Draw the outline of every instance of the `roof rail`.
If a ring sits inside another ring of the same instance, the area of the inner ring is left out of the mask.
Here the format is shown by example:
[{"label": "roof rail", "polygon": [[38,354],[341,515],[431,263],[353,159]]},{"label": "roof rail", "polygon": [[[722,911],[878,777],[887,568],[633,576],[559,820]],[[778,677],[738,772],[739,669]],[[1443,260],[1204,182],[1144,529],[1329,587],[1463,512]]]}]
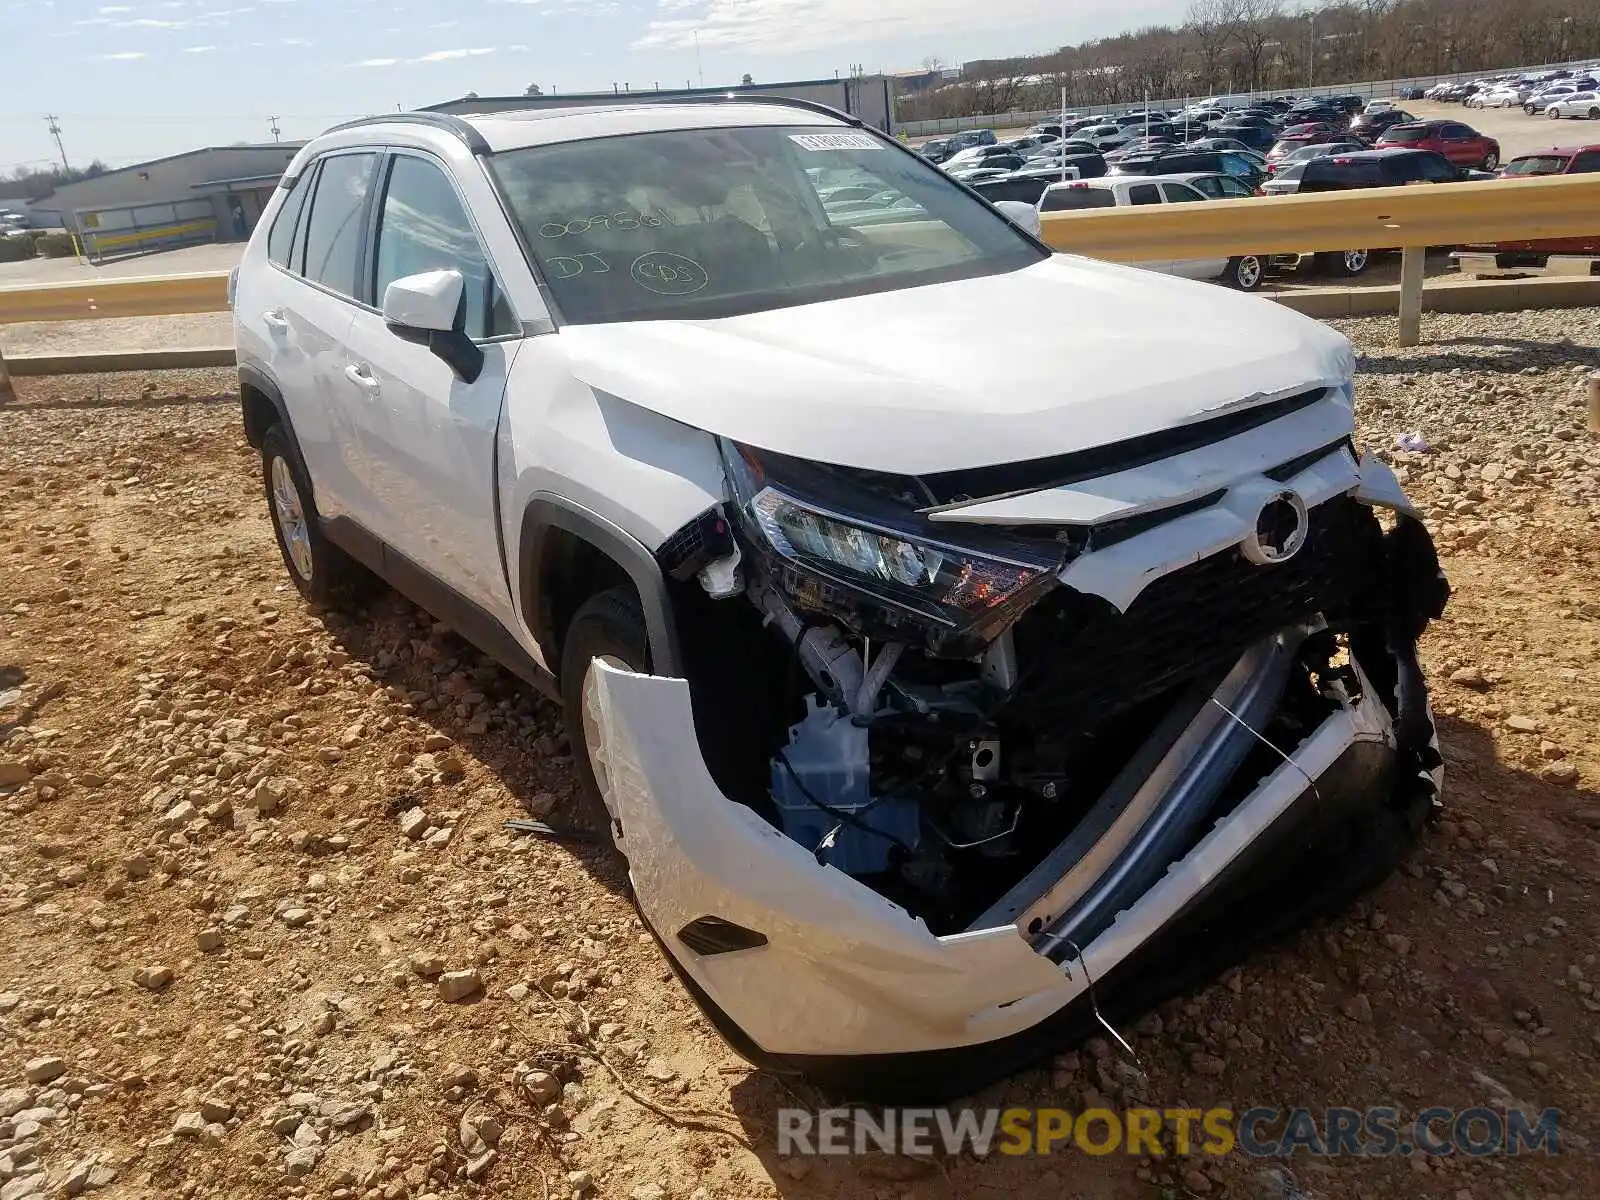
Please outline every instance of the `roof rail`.
[{"label": "roof rail", "polygon": [[773,95],[744,95],[733,91],[724,95],[665,98],[653,102],[647,94],[631,97],[636,102],[674,104],[678,103],[695,104],[714,104],[747,103],[799,108],[841,120],[856,127],[864,127],[865,123],[861,118],[816,101]]},{"label": "roof rail", "polygon": [[429,126],[449,133],[460,139],[474,155],[486,155],[491,153],[491,147],[480,131],[459,116],[425,111],[414,111],[388,114],[380,114],[357,119],[332,126],[324,132],[328,133],[381,124],[408,124]]}]

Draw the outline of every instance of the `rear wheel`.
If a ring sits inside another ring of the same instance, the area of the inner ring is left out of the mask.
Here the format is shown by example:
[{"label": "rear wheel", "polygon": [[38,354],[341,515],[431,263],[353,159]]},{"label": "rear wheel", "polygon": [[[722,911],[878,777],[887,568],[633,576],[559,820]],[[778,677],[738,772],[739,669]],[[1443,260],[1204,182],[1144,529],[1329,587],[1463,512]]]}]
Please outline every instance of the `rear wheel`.
[{"label": "rear wheel", "polygon": [[328,603],[366,578],[363,569],[327,539],[322,530],[310,484],[299,469],[282,426],[273,426],[263,437],[261,449],[264,486],[274,533],[291,580],[305,598],[315,603]]},{"label": "rear wheel", "polygon": [[1325,253],[1317,256],[1319,264],[1327,273],[1348,277],[1358,276],[1366,271],[1370,262],[1370,251],[1364,249]]},{"label": "rear wheel", "polygon": [[644,616],[636,595],[629,588],[614,588],[591,597],[577,610],[564,636],[561,658],[560,683],[567,733],[584,798],[583,819],[608,823],[613,841],[626,857],[620,820],[607,796],[610,790],[607,752],[601,734],[597,663],[634,672],[649,671],[648,640]]},{"label": "rear wheel", "polygon": [[1588,113],[1588,119],[1593,120],[1600,120],[1600,107],[1592,107]]},{"label": "rear wheel", "polygon": [[1491,152],[1485,156],[1482,165],[1482,170],[1492,172],[1499,166],[1499,157],[1497,153]]},{"label": "rear wheel", "polygon": [[1259,289],[1265,277],[1265,260],[1259,255],[1243,255],[1230,258],[1224,277],[1227,283],[1238,290],[1251,292]]}]

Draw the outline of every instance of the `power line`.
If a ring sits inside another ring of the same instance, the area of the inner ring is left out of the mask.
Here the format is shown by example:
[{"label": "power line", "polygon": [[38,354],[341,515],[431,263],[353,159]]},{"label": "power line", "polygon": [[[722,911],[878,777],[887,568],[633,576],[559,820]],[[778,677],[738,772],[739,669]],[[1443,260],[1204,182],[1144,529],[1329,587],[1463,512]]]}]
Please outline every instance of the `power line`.
[{"label": "power line", "polygon": [[61,137],[61,130],[57,118],[53,113],[45,117],[49,131],[56,143],[60,156],[63,169],[69,172],[71,170]]}]

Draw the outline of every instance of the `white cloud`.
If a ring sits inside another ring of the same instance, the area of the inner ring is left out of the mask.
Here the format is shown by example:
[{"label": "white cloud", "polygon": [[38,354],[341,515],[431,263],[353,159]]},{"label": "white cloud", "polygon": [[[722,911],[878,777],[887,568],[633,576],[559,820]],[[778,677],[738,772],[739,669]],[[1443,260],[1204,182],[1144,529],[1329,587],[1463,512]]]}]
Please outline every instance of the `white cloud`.
[{"label": "white cloud", "polygon": [[1059,0],[992,0],[982,5],[966,0],[875,0],[869,7],[858,0],[657,0],[657,13],[644,34],[633,43],[633,48],[687,49],[694,47],[697,32],[701,47],[724,46],[740,47],[755,53],[786,53],[900,37],[924,38],[929,35],[984,31],[1059,19],[1063,8]]},{"label": "white cloud", "polygon": [[356,67],[383,67],[421,65],[490,55],[498,52],[496,47],[475,47],[469,48],[439,50],[411,58],[395,58],[391,57],[367,59],[351,64]]},{"label": "white cloud", "polygon": [[113,26],[117,28],[141,28],[175,30],[187,28],[190,22],[183,20],[167,20],[152,18],[139,18],[130,20],[113,22]]},{"label": "white cloud", "polygon": [[110,15],[130,13],[134,11],[133,7],[123,6],[107,6],[101,7],[96,11],[103,15]]},{"label": "white cloud", "polygon": [[309,47],[314,44],[311,40],[303,38],[294,37],[280,39],[280,45],[292,47]]},{"label": "white cloud", "polygon": [[118,52],[99,56],[100,60],[105,61],[134,61],[146,58],[148,56],[143,52]]},{"label": "white cloud", "polygon": [[216,51],[221,48],[216,45],[198,45],[184,48],[183,52],[193,54],[202,54]]}]

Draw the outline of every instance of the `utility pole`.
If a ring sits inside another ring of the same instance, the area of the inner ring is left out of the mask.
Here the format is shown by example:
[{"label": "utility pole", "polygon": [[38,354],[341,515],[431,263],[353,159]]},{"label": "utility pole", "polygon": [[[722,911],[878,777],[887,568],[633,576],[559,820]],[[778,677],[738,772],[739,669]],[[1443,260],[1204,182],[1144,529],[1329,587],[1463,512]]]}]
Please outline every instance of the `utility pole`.
[{"label": "utility pole", "polygon": [[54,114],[46,115],[47,126],[57,145],[62,164],[63,170],[70,172],[70,167],[61,137],[61,131],[57,118]]},{"label": "utility pole", "polygon": [[269,126],[275,143],[281,141],[280,128],[278,122],[279,118],[275,115],[269,117]]},{"label": "utility pole", "polygon": [[700,43],[698,29],[695,29],[693,33],[697,67],[697,71],[699,80],[699,85],[703,90],[704,84],[703,61],[701,57]]},{"label": "utility pole", "polygon": [[1313,89],[1315,85],[1316,51],[1316,20],[1317,14],[1315,10],[1311,10],[1308,14],[1310,23],[1310,31],[1308,64],[1308,90]]}]

